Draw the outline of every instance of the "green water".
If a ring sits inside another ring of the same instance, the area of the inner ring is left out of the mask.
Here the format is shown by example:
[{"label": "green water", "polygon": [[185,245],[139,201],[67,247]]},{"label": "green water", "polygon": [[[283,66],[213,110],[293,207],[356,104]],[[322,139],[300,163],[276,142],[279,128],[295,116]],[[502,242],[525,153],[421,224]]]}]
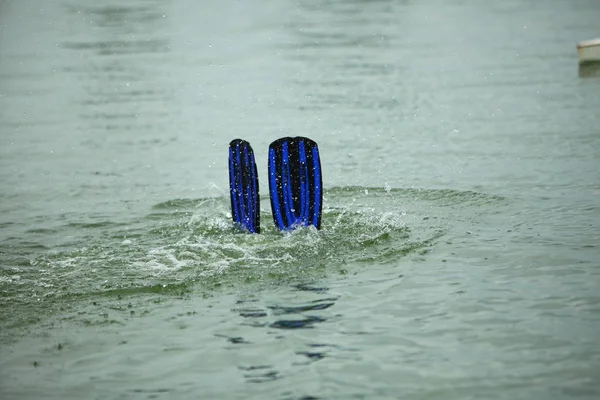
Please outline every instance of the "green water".
[{"label": "green water", "polygon": [[[600,397],[600,67],[577,68],[576,42],[599,36],[600,4],[595,0],[530,2],[398,1],[204,2],[155,0],[121,2],[0,0],[0,398],[5,399],[62,398],[83,399],[214,398],[335,399],[596,398]],[[281,136],[309,136],[320,145],[325,191],[322,230],[305,229],[283,235],[272,225],[266,178],[268,144]],[[237,136],[252,142],[259,165],[263,235],[242,235],[230,226],[226,145]]]}]

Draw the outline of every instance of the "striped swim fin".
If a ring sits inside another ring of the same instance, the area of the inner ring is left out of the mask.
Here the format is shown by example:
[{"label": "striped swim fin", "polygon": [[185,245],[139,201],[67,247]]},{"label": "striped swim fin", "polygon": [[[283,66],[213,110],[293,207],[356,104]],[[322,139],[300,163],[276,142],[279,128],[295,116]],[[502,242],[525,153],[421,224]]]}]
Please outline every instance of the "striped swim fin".
[{"label": "striped swim fin", "polygon": [[251,146],[248,142],[241,139],[233,139],[229,145],[229,174],[232,217],[234,224],[251,233],[260,233],[260,208],[259,187],[257,169],[253,150]]},{"label": "striped swim fin", "polygon": [[270,196],[274,222],[280,230],[291,230],[301,226],[308,226],[312,225],[319,229],[321,228],[322,200],[322,178],[319,151],[317,145],[313,140],[303,137],[285,137],[272,142],[269,147],[268,163]]}]

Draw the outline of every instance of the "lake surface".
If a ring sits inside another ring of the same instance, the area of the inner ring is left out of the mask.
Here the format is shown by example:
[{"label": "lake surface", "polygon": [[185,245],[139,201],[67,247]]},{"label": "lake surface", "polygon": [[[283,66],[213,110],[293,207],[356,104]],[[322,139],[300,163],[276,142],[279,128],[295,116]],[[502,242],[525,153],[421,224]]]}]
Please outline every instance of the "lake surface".
[{"label": "lake surface", "polygon": [[[62,398],[85,399],[482,399],[600,399],[600,67],[577,68],[576,42],[600,36],[600,4],[597,0],[476,2],[458,1],[234,1],[208,2],[153,0],[123,2],[0,0],[0,398],[5,399]],[[319,143],[325,188],[323,229],[280,234],[272,224],[266,177],[268,144],[281,136],[307,136]],[[242,235],[230,226],[226,145],[237,136],[252,142],[259,165],[263,235]]]}]

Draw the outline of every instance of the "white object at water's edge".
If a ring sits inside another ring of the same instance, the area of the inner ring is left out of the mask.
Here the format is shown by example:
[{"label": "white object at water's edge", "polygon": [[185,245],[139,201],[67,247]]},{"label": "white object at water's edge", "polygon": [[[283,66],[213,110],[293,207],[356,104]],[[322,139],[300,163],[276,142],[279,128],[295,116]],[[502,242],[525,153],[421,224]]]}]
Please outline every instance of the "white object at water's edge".
[{"label": "white object at water's edge", "polygon": [[593,39],[580,42],[577,44],[577,48],[579,59],[579,63],[594,62],[600,62],[600,39]]}]

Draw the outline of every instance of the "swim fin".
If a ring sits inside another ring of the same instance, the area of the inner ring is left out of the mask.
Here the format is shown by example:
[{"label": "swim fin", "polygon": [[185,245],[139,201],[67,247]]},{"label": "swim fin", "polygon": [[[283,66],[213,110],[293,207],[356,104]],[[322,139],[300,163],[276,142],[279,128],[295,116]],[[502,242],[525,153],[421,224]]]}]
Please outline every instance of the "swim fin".
[{"label": "swim fin", "polygon": [[260,209],[259,186],[257,170],[253,149],[247,141],[240,139],[233,139],[229,145],[229,170],[230,192],[232,215],[233,222],[243,229],[251,233],[260,233]]},{"label": "swim fin", "polygon": [[308,226],[312,225],[319,229],[321,228],[322,200],[322,178],[319,151],[316,143],[312,140],[305,137],[283,137],[270,144],[268,157],[269,182],[270,196],[274,222],[280,230],[291,230],[301,226]]}]

